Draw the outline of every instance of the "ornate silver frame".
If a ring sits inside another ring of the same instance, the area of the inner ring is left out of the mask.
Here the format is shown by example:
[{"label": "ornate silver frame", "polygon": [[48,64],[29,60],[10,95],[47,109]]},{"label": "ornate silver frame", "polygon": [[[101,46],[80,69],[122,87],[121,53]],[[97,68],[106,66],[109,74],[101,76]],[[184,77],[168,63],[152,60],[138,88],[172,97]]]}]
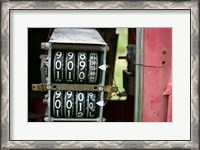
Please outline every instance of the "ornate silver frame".
[{"label": "ornate silver frame", "polygon": [[[108,1],[87,2],[81,1],[77,2],[67,1],[58,2],[52,1],[48,1],[48,6],[43,4],[47,2],[45,2],[18,1],[5,1],[1,2],[1,17],[2,21],[1,26],[1,148],[4,149],[47,149],[75,149],[84,148],[89,149],[93,148],[98,149],[155,149],[199,149],[199,88],[198,90],[199,84],[199,0],[194,0],[192,1],[178,1],[180,2],[172,1],[157,2],[151,1],[125,1],[127,2],[117,1],[116,2]],[[46,10],[47,9],[186,9],[190,10],[191,14],[191,140],[189,141],[11,141],[9,134],[9,95],[10,97],[9,88],[9,35],[9,13],[11,9],[44,9],[44,5]]]}]

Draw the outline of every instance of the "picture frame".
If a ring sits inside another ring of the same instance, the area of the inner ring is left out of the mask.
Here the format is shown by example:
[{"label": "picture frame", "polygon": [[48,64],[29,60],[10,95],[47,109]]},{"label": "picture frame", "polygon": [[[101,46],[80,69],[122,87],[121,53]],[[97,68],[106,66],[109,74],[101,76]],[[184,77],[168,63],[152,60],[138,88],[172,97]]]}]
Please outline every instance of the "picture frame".
[{"label": "picture frame", "polygon": [[[156,2],[150,1],[128,1],[124,2],[120,1],[113,2],[107,1],[109,2],[100,1],[88,2],[80,1],[82,2],[63,1],[57,2],[53,1],[43,2],[25,1],[21,2],[13,1],[1,1],[1,22],[2,20],[1,29],[1,149],[45,149],[70,149],[75,148],[77,149],[82,148],[89,149],[93,148],[98,149],[178,149],[199,149],[199,80],[199,1],[183,1],[179,2],[173,1],[160,1]],[[12,111],[10,108],[10,99],[11,95],[10,90],[11,86],[10,73],[10,50],[11,46],[9,40],[10,42],[10,20],[13,18],[10,18],[10,12],[13,10],[17,10],[20,9],[31,9],[36,11],[40,9],[83,9],[120,9],[139,10],[160,9],[177,10],[175,9],[184,10],[190,10],[191,26],[190,30],[191,32],[191,57],[191,68],[190,73],[191,79],[190,83],[191,97],[191,128],[190,132],[191,132],[190,140],[182,141],[184,140],[179,141],[169,140],[165,141],[159,140],[148,140],[144,141],[140,140],[126,140],[122,141],[116,140],[92,140],[88,141],[82,140],[69,140],[71,141],[59,140],[60,141],[55,140],[51,141],[47,140],[10,140],[10,128],[13,128],[10,124],[10,111]]]}]

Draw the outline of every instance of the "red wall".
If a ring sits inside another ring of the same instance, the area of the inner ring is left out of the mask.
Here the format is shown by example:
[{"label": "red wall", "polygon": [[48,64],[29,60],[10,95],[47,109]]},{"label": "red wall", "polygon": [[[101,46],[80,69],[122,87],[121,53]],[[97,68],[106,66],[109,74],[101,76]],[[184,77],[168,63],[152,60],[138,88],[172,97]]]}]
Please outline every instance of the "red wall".
[{"label": "red wall", "polygon": [[162,94],[166,91],[167,84],[172,82],[172,28],[145,28],[144,31],[144,65],[157,67],[163,64],[161,62],[165,63],[163,67],[164,68],[144,67],[143,94],[143,114],[142,121],[147,122],[160,122],[167,121],[168,100],[168,96]]}]

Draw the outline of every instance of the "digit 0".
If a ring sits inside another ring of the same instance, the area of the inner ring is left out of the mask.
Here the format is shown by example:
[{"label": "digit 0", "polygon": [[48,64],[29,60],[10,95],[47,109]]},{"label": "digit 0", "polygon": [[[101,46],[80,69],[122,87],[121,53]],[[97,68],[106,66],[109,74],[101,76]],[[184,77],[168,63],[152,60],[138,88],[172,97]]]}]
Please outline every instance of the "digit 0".
[{"label": "digit 0", "polygon": [[83,101],[84,99],[84,94],[83,93],[79,93],[78,95],[78,99],[79,101]]},{"label": "digit 0", "polygon": [[62,65],[60,60],[56,60],[55,66],[57,70],[60,70]]},{"label": "digit 0", "polygon": [[72,70],[73,68],[73,62],[71,61],[70,60],[67,64],[67,66],[68,70]]},{"label": "digit 0", "polygon": [[82,80],[85,78],[85,73],[84,72],[80,72],[79,75],[79,79]]},{"label": "digit 0", "polygon": [[67,100],[66,105],[67,109],[71,109],[72,107],[72,101],[71,100]]},{"label": "digit 0", "polygon": [[61,105],[61,102],[58,98],[55,102],[55,107],[56,109],[60,109]]}]

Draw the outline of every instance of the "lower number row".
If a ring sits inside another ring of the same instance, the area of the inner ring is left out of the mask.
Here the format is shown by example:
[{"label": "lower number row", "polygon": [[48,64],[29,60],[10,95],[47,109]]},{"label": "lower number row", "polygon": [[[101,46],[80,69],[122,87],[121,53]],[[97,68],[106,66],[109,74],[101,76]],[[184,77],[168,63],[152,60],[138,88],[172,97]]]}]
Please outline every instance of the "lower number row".
[{"label": "lower number row", "polygon": [[53,99],[52,103],[53,111],[53,116],[57,118],[63,117],[68,118],[74,118],[72,117],[79,118],[94,118],[96,113],[96,107],[97,97],[96,92],[92,92],[68,91],[64,91],[56,90],[58,91],[53,91]]}]

